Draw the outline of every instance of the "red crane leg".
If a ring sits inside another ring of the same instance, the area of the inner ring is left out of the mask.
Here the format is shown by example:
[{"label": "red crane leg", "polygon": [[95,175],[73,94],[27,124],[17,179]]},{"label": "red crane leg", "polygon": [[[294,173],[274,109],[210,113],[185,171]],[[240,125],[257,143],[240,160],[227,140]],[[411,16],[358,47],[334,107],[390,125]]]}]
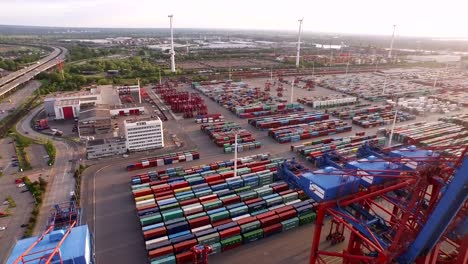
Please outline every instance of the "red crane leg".
[{"label": "red crane leg", "polygon": [[316,219],[313,241],[313,243],[311,249],[310,258],[308,263],[313,264],[317,263],[318,254],[318,250],[320,241],[322,228],[326,209],[324,208],[318,208]]}]

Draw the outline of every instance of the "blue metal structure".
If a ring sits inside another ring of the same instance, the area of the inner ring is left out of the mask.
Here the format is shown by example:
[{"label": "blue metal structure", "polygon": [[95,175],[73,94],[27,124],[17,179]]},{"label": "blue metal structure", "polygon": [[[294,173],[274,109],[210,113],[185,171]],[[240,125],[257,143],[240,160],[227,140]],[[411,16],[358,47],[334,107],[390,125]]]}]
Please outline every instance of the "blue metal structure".
[{"label": "blue metal structure", "polygon": [[[343,257],[345,263],[392,263],[396,262],[404,264],[415,263],[465,263],[468,258],[467,216],[468,160],[466,156],[467,147],[461,146],[436,149],[419,149],[413,146],[394,149],[381,149],[366,144],[356,153],[360,159],[352,161],[345,161],[331,152],[324,155],[317,164],[321,166],[334,166],[314,171],[308,170],[296,162],[284,162],[279,173],[286,181],[299,187],[308,195],[318,202],[317,209],[317,222],[311,254],[310,263],[323,263],[319,255],[338,256]],[[321,228],[325,214],[332,215],[334,223],[342,224],[351,231],[348,247],[343,253],[329,252],[319,250]],[[451,156],[445,150],[464,147],[462,156]],[[447,253],[440,248],[442,243],[449,243],[458,250]],[[388,203],[385,207],[380,203],[382,199]]]}]

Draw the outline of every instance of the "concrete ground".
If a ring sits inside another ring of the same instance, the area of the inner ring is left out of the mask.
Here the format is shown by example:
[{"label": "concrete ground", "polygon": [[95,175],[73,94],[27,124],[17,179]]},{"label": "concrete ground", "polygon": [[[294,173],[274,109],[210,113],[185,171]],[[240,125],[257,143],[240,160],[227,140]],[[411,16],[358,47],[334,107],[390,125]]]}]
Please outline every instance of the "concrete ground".
[{"label": "concrete ground", "polygon": [[[136,160],[137,153],[124,161],[120,158],[113,160],[108,159],[99,162],[85,171],[82,196],[83,222],[88,224],[95,236],[95,250],[97,263],[147,263],[146,254],[142,237],[129,187],[130,176],[160,168],[151,168],[130,173],[125,171],[125,166]],[[314,225],[308,225],[301,228],[262,240],[249,245],[240,247],[231,251],[210,257],[210,263],[250,263],[254,260],[258,263],[303,263],[308,261]],[[196,146],[201,155],[201,160],[176,165],[186,167],[232,159],[234,154],[223,154],[221,149],[211,142],[208,136],[202,133],[193,119],[177,119],[165,123],[165,127],[170,131],[177,131],[187,144],[181,149],[189,149]],[[239,157],[268,152],[273,156],[292,157],[296,154],[290,152],[290,144],[280,144],[268,136],[266,131],[260,131],[247,124],[247,119],[240,119],[211,100],[205,97],[206,102],[210,113],[222,113],[227,121],[234,121],[253,133],[256,138],[264,144],[261,149],[239,153]],[[327,95],[331,91],[318,87],[313,91],[308,91],[301,89],[294,89],[295,98],[309,95]],[[375,134],[378,128],[366,129],[353,125],[353,132],[337,134],[336,136],[351,136],[357,132],[364,131],[368,134]],[[252,86],[263,87],[265,79],[246,80]],[[173,148],[147,152],[150,157],[162,152],[167,153],[174,152]],[[421,120],[435,120],[442,115],[432,115],[428,117],[418,117],[416,121]],[[337,252],[347,245],[343,243],[331,248]],[[327,263],[340,263],[336,258],[328,258]],[[328,242],[322,242],[321,249],[329,248]],[[300,159],[304,165],[311,167],[310,163]],[[284,98],[289,98],[289,89],[285,93]],[[186,86],[180,89],[195,91]],[[326,236],[327,224],[322,234]],[[311,107],[306,107],[306,111],[313,111]],[[299,144],[303,141],[294,143]],[[409,123],[414,121],[403,122]]]}]

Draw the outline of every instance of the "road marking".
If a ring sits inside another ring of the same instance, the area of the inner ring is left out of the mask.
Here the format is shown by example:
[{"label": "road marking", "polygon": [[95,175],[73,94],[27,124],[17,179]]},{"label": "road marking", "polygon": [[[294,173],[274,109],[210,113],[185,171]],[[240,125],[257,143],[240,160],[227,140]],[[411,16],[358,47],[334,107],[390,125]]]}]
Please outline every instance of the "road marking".
[{"label": "road marking", "polygon": [[111,165],[107,165],[97,170],[93,175],[93,235],[94,239],[93,248],[93,254],[95,259],[96,251],[96,243],[97,239],[96,232],[96,194],[95,181],[97,173],[98,173],[103,170],[110,166]]}]

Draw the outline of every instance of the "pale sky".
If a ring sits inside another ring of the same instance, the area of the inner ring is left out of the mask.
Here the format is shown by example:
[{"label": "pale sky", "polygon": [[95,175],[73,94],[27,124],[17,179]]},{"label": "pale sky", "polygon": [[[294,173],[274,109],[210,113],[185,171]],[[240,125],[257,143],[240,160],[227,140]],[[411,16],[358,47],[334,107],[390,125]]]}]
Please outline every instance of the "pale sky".
[{"label": "pale sky", "polygon": [[236,29],[297,30],[298,24],[297,20],[304,16],[304,31],[378,34],[390,36],[393,24],[397,24],[397,35],[468,38],[468,0],[389,0],[385,1],[375,0],[281,0],[233,0],[229,1],[219,0],[55,0],[0,0],[0,24],[11,25],[58,26],[71,27],[135,27],[160,28],[168,26],[167,14],[174,14],[174,26],[182,28],[229,28]]}]

